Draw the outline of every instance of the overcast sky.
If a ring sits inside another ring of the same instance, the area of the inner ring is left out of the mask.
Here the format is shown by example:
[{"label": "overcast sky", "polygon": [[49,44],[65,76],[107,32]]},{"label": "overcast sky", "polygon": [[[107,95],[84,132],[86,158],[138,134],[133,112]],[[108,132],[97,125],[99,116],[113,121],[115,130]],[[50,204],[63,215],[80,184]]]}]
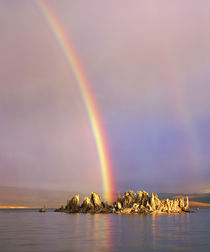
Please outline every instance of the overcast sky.
[{"label": "overcast sky", "polygon": [[[103,121],[106,132],[111,155],[117,190],[136,189],[143,189],[151,191],[210,191],[210,38],[209,28],[210,20],[210,2],[206,0],[181,0],[171,1],[167,0],[151,1],[134,0],[130,1],[118,0],[114,1],[82,0],[49,0],[50,6],[55,10],[69,38],[74,46],[88,78]],[[35,1],[21,0],[16,1],[0,0],[0,175],[0,185],[6,185],[88,192],[95,190],[102,191],[101,172],[93,136],[86,111],[73,74],[69,68],[63,52]]]}]

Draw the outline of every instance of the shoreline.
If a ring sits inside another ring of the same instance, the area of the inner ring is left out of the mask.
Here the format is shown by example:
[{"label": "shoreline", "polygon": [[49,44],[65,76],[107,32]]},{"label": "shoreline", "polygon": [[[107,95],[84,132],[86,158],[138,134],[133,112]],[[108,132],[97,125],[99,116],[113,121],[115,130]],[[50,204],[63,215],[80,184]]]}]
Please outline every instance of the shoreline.
[{"label": "shoreline", "polygon": [[0,206],[0,209],[31,209],[31,207],[23,206]]},{"label": "shoreline", "polygon": [[210,204],[208,203],[199,202],[195,201],[189,201],[190,208],[191,207],[210,207]]}]

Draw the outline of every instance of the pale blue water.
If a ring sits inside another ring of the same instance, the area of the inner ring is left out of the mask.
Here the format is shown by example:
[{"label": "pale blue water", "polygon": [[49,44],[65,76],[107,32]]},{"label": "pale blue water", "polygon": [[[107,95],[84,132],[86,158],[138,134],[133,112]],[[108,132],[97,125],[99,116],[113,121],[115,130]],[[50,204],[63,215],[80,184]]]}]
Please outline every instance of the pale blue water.
[{"label": "pale blue water", "polygon": [[196,214],[174,215],[151,216],[131,215],[115,215],[109,214],[105,215],[76,214],[72,215],[68,214],[50,212],[44,213],[40,213],[35,210],[0,210],[0,251],[23,252],[37,251],[41,252],[68,251],[180,251],[210,251],[210,208],[203,208]]}]

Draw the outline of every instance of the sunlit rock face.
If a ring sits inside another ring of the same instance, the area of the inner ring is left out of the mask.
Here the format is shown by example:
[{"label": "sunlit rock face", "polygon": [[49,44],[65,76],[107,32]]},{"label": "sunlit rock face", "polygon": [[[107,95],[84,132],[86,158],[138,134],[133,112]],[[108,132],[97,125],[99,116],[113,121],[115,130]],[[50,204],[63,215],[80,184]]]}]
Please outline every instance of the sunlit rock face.
[{"label": "sunlit rock face", "polygon": [[122,209],[122,204],[119,202],[117,202],[117,209],[120,210]]},{"label": "sunlit rock face", "polygon": [[157,194],[151,194],[151,197],[148,192],[142,191],[137,191],[137,193],[131,190],[124,192],[123,196],[118,195],[116,201],[111,205],[106,202],[101,201],[100,195],[98,193],[94,192],[91,193],[90,197],[85,197],[81,205],[79,203],[79,194],[75,195],[72,199],[68,201],[66,206],[58,209],[56,211],[71,213],[105,213],[128,214],[178,214],[186,212],[190,212],[189,201],[188,197],[186,197],[186,202],[184,198],[177,199],[177,198],[173,200],[167,199],[160,200]]},{"label": "sunlit rock face", "polygon": [[80,207],[79,202],[79,194],[78,194],[74,196],[71,200],[67,202],[67,204],[65,208],[66,209],[70,212],[76,212],[78,211]]},{"label": "sunlit rock face", "polygon": [[127,191],[126,191],[122,197],[118,195],[117,202],[118,206],[120,203],[121,209],[122,207],[124,208],[133,207],[131,206],[135,203],[136,199],[136,194],[131,190]]},{"label": "sunlit rock face", "polygon": [[81,209],[80,208],[81,212],[86,212],[90,211],[94,209],[94,206],[88,197],[84,197],[83,204],[82,202]]},{"label": "sunlit rock face", "polygon": [[150,205],[152,209],[153,210],[157,209],[156,208],[155,198],[153,192],[150,199]]},{"label": "sunlit rock face", "polygon": [[92,192],[91,195],[91,201],[94,206],[94,208],[102,208],[102,204],[99,194],[95,193],[97,192]]}]

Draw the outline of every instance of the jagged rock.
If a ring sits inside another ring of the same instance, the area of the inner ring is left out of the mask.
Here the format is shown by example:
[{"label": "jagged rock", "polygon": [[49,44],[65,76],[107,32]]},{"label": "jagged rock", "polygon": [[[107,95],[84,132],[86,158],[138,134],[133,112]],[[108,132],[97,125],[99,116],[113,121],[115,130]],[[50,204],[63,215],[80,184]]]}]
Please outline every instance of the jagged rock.
[{"label": "jagged rock", "polygon": [[104,208],[108,208],[106,209],[110,208],[110,207],[107,201],[103,202],[102,203],[102,207]]},{"label": "jagged rock", "polygon": [[185,204],[184,202],[184,198],[180,198],[179,203],[180,208],[184,208]]},{"label": "jagged rock", "polygon": [[133,200],[136,196],[136,195],[133,190],[129,190],[125,192],[124,195],[125,196],[130,196]]},{"label": "jagged rock", "polygon": [[74,212],[78,211],[79,207],[80,207],[79,202],[79,194],[75,195],[68,203],[67,208],[66,206],[67,210],[68,210],[72,212]]},{"label": "jagged rock", "polygon": [[152,211],[153,209],[147,200],[146,207],[146,209],[147,207],[149,211]]},{"label": "jagged rock", "polygon": [[190,212],[189,201],[188,196],[186,196],[186,203],[183,209],[182,210],[186,212]]},{"label": "jagged rock", "polygon": [[142,201],[142,203],[141,204],[146,207],[148,199],[147,198],[143,198]]},{"label": "jagged rock", "polygon": [[166,202],[166,209],[167,207],[166,212],[167,210],[170,214],[171,210],[171,206],[170,201],[167,197]]},{"label": "jagged rock", "polygon": [[120,210],[122,209],[122,204],[119,202],[117,202],[117,209]]},{"label": "jagged rock", "polygon": [[94,206],[88,197],[84,197],[84,198],[83,202],[81,206],[81,210],[84,212],[90,211],[90,210],[94,209]]},{"label": "jagged rock", "polygon": [[189,208],[189,199],[187,195],[186,198],[186,206],[184,207]]},{"label": "jagged rock", "polygon": [[123,214],[130,214],[132,210],[132,208],[125,208],[121,210],[120,213]]},{"label": "jagged rock", "polygon": [[154,195],[155,200],[158,200],[158,194],[156,192]]},{"label": "jagged rock", "polygon": [[99,194],[95,193],[97,192],[92,192],[91,195],[91,201],[95,209],[96,208],[102,208],[102,204]]},{"label": "jagged rock", "polygon": [[118,193],[117,201],[110,205],[106,202],[102,202],[99,195],[95,192],[91,192],[91,198],[85,197],[80,207],[79,200],[79,194],[75,195],[71,200],[67,202],[66,206],[55,210],[59,212],[76,213],[105,213],[128,214],[136,213],[143,214],[177,214],[185,212],[190,212],[188,196],[185,203],[184,198],[171,200],[167,199],[163,200],[158,199],[158,195],[152,193],[151,196],[146,192],[138,191],[137,194],[130,190],[126,191],[122,197]]},{"label": "jagged rock", "polygon": [[136,199],[136,194],[131,190],[125,192],[123,197],[121,201],[121,202],[123,206],[123,208],[128,208],[132,207],[133,203],[135,203]]},{"label": "jagged rock", "polygon": [[125,196],[124,197],[122,200],[122,204],[124,208],[130,207],[131,206],[133,202],[133,198],[129,195]]},{"label": "jagged rock", "polygon": [[143,198],[147,199],[147,201],[149,197],[149,193],[145,191],[143,191]]},{"label": "jagged rock", "polygon": [[132,212],[137,213],[138,213],[139,209],[139,205],[136,203],[134,203],[132,207]]},{"label": "jagged rock", "polygon": [[116,209],[114,208],[112,208],[111,213],[120,213],[120,211],[116,211]]},{"label": "jagged rock", "polygon": [[139,209],[139,213],[144,213],[145,212],[145,208],[142,204]]},{"label": "jagged rock", "polygon": [[137,203],[141,204],[143,195],[142,192],[143,191],[137,191],[136,198],[136,203]]},{"label": "jagged rock", "polygon": [[150,199],[150,204],[152,209],[155,210],[156,209],[155,198],[153,192]]},{"label": "jagged rock", "polygon": [[156,193],[154,196],[155,205],[157,210],[160,209],[161,204],[161,200],[158,199],[158,195]]},{"label": "jagged rock", "polygon": [[176,199],[174,201],[174,207],[175,211],[179,211],[180,210],[179,205],[179,201],[180,200]]}]

